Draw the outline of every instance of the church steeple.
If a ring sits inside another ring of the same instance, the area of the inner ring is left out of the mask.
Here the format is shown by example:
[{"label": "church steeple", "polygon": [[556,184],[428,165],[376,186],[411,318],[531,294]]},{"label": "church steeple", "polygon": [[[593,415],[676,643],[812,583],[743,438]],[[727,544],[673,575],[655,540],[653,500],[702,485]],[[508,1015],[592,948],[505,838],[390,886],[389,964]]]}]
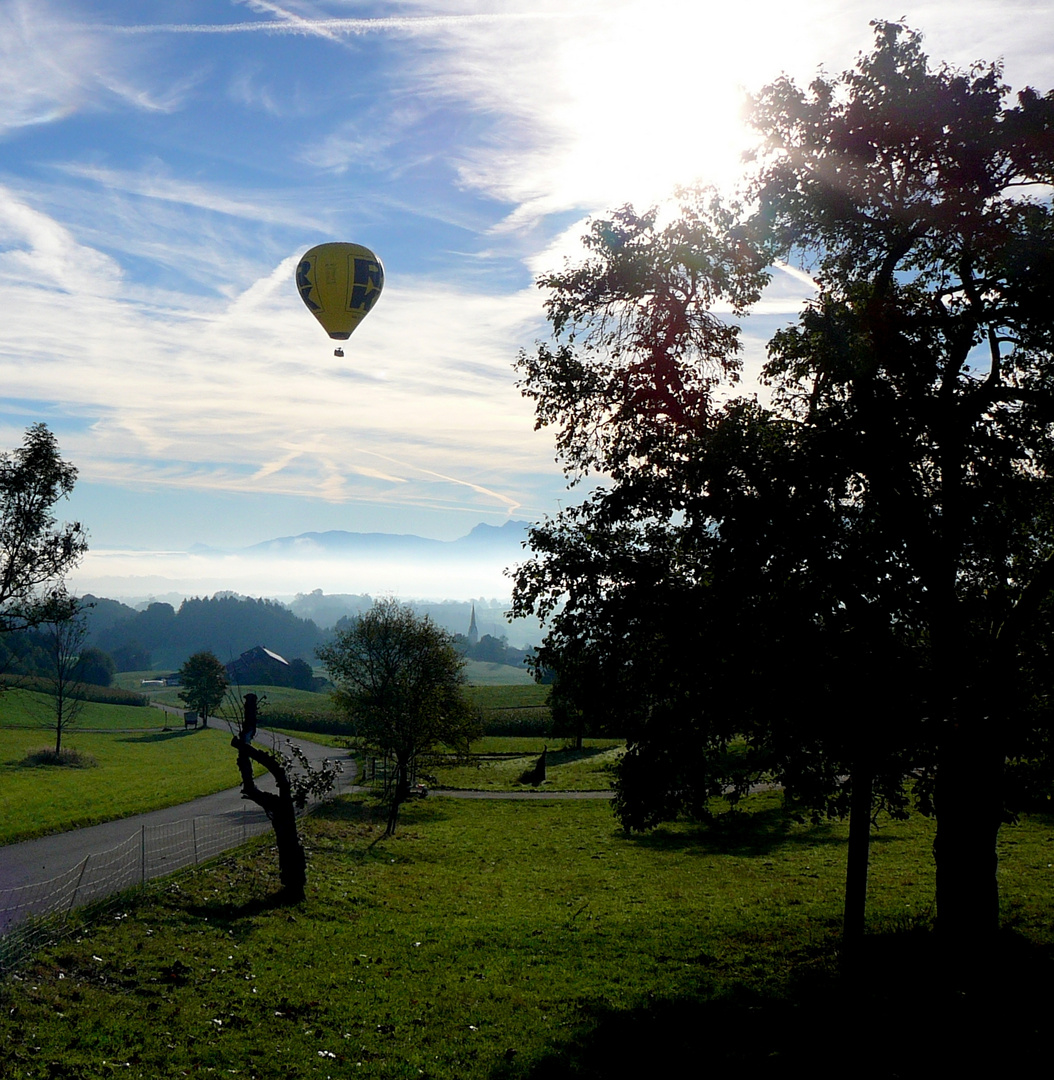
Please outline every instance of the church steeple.
[{"label": "church steeple", "polygon": [[471,615],[470,624],[467,636],[470,645],[476,645],[478,642],[478,633],[474,605],[473,603],[471,610]]}]

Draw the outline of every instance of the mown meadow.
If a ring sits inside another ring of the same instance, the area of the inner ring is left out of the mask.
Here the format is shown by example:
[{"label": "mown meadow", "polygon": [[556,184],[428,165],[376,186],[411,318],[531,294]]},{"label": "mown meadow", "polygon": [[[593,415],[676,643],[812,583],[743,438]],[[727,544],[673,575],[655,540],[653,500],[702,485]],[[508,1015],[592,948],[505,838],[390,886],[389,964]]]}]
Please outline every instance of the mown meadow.
[{"label": "mown meadow", "polygon": [[[230,735],[225,724],[218,723],[208,729],[188,730],[156,709],[86,702],[79,720],[64,733],[63,746],[76,751],[83,767],[62,767],[33,764],[33,752],[54,745],[54,730],[47,727],[51,699],[47,695],[20,690],[9,690],[0,695],[0,845],[169,806],[236,785],[238,780],[229,749]],[[167,721],[173,729],[164,730]]]},{"label": "mown meadow", "polygon": [[[86,702],[77,722],[64,731],[63,746],[75,751],[84,767],[76,768],[39,765],[33,759],[34,752],[54,745],[51,696],[15,687],[0,693],[0,845],[170,806],[238,784],[238,778],[229,749],[230,731],[222,716],[214,718],[209,728],[185,730],[178,717],[153,708]],[[480,740],[473,752],[491,756],[474,764],[454,767],[448,780],[453,786],[474,786],[497,789],[518,787],[512,773],[534,759],[547,741],[544,736],[496,737]],[[244,687],[265,697],[264,722],[279,721],[287,733],[339,745],[339,736],[312,734],[311,728],[340,731],[341,719],[329,695],[271,687]],[[531,686],[485,686],[468,688],[473,702],[490,722],[536,727],[546,721],[545,687]],[[588,759],[569,770],[559,787],[607,787],[611,776],[605,762],[590,763]],[[180,707],[177,689],[151,694],[153,700]],[[519,752],[518,763],[492,755]],[[561,769],[552,774],[559,782]]]},{"label": "mown meadow", "polygon": [[406,806],[396,838],[380,840],[383,825],[368,798],[349,796],[328,803],[303,823],[310,875],[307,900],[294,908],[274,904],[277,879],[273,847],[266,838],[207,866],[150,884],[98,921],[78,926],[73,937],[45,951],[0,990],[0,1067],[10,1080],[62,1077],[201,1077],[540,1078],[704,1075],[721,1067],[760,1065],[811,1073],[832,1067],[855,1076],[914,1076],[964,1060],[1012,1069],[1047,1051],[1051,975],[1054,819],[1042,815],[1005,828],[1001,845],[1005,955],[993,993],[964,994],[942,988],[931,967],[932,828],[925,819],[884,823],[875,836],[869,907],[869,978],[845,983],[836,963],[846,832],[840,824],[802,825],[787,819],[774,792],[749,799],[749,810],[705,829],[685,822],[640,837],[623,834],[604,800],[522,802],[432,799]]},{"label": "mown meadow", "polygon": [[[849,1071],[855,1076],[916,1076],[956,1064],[1018,1070],[1043,1061],[1054,994],[1053,816],[1038,814],[1003,828],[1000,846],[1004,928],[997,971],[969,991],[941,984],[933,940],[932,822],[881,822],[873,843],[864,977],[844,978],[838,956],[846,835],[842,823],[796,823],[769,791],[709,827],[681,822],[635,837],[621,831],[606,799],[516,801],[433,798],[405,805],[396,837],[383,841],[381,813],[369,795],[345,796],[322,806],[301,826],[309,856],[308,897],[297,907],[279,906],[276,856],[269,837],[203,867],[149,884],[99,915],[75,914],[70,936],[41,953],[0,985],[0,1075],[6,1078],[201,1077],[531,1078],[678,1076],[737,1066]],[[10,836],[159,805],[161,777],[173,778],[172,802],[185,798],[199,780],[212,790],[232,784],[225,724],[199,732],[161,731],[157,710],[90,704],[70,741],[98,761],[91,769],[34,769],[20,763],[27,749],[48,742],[29,694],[20,723],[6,694],[0,734],[0,807]],[[487,736],[473,747],[477,761],[439,763],[444,783],[498,792],[521,789],[521,770],[549,745],[548,790],[607,787],[620,746],[616,740],[591,740],[578,752],[542,735]],[[541,707],[537,687],[480,687],[479,705],[499,720]]]}]

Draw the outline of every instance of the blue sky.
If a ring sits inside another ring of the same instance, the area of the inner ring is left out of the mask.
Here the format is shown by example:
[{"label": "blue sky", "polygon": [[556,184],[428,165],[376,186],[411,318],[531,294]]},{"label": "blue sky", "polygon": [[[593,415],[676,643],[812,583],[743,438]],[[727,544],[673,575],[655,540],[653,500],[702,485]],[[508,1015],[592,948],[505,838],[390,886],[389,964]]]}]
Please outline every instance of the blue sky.
[{"label": "blue sky", "polygon": [[[312,590],[496,596],[508,589],[496,570],[457,584],[359,574],[353,568],[249,567],[230,556],[187,555],[194,543],[226,549],[311,530],[391,531],[453,540],[481,521],[536,520],[568,499],[547,432],[536,433],[510,365],[544,330],[534,276],[572,256],[587,215],[627,202],[647,205],[696,180],[728,186],[749,138],[740,121],[743,95],[785,71],[806,82],[820,64],[839,72],[870,42],[869,18],[903,16],[924,32],[930,56],[960,65],[1002,56],[1010,84],[1051,87],[1054,13],[1046,3],[819,3],[780,4],[607,0],[365,3],[244,0],[0,0],[0,446],[15,446],[27,424],[43,418],[81,474],[68,515],[85,521],[93,547],[73,585],[114,596],[234,588],[264,596]],[[306,248],[330,238],[366,243],[386,265],[385,294],[338,359],[292,285],[295,261]],[[748,324],[747,359],[756,366],[773,325],[792,317],[806,291],[800,279],[779,274],[763,311]]]}]

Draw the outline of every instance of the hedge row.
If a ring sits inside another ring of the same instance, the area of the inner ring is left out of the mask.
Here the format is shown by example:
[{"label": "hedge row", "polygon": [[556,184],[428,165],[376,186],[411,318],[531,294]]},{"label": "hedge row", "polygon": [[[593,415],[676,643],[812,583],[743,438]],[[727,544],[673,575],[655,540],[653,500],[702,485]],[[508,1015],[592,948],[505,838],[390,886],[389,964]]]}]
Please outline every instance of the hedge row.
[{"label": "hedge row", "polygon": [[[105,687],[83,683],[76,691],[70,692],[69,696],[79,700],[99,703],[143,707],[149,705],[149,697],[132,691],[113,687]],[[52,695],[55,693],[54,680],[45,677],[26,675],[2,675],[0,679],[0,685],[7,687],[15,687]]]},{"label": "hedge row", "polygon": [[265,727],[273,727],[293,731],[304,731],[319,734],[350,736],[354,733],[350,722],[334,715],[297,710],[274,709],[269,707],[260,716],[260,723]]}]

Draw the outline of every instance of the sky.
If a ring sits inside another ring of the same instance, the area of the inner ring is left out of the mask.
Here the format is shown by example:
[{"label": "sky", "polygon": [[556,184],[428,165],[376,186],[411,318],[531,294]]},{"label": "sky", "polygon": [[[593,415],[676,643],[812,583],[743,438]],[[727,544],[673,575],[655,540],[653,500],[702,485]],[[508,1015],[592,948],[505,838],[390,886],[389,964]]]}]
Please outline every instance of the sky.
[{"label": "sky", "polygon": [[[628,203],[649,207],[692,182],[732,189],[751,137],[742,120],[745,96],[785,72],[806,84],[820,66],[838,73],[871,44],[870,19],[903,17],[923,34],[930,57],[958,66],[1002,58],[1010,85],[1054,86],[1054,4],[1036,2],[827,2],[715,4],[704,0],[411,0],[376,4],[342,0],[0,0],[0,447],[14,448],[28,424],[44,420],[80,473],[76,491],[59,516],[84,522],[92,549],[70,580],[77,590],[130,598],[226,590],[271,596],[321,589],[452,598],[509,595],[500,565],[437,582],[428,570],[241,559],[236,549],[273,538],[336,529],[456,539],[480,522],[537,521],[570,500],[548,431],[534,432],[532,411],[516,389],[515,357],[546,333],[536,276],[574,258],[588,216]],[[296,293],[293,276],[299,254],[327,239],[365,243],[385,264],[385,292],[339,357]],[[808,291],[800,277],[777,273],[763,309],[745,325],[747,371],[756,370],[772,329],[794,317]]]}]

